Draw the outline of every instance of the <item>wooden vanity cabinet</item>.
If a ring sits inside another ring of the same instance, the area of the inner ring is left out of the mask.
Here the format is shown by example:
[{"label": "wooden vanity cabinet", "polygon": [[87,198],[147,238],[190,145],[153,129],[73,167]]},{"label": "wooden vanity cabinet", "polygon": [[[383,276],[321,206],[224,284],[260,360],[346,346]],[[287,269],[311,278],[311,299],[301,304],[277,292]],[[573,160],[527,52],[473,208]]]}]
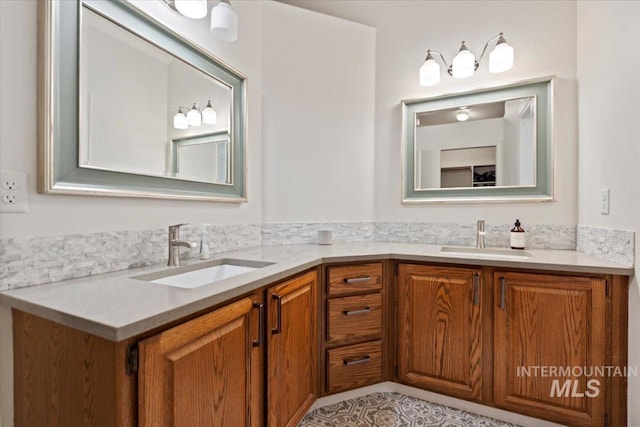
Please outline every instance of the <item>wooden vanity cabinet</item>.
[{"label": "wooden vanity cabinet", "polygon": [[12,312],[13,336],[14,422],[14,426],[85,426],[108,427],[133,427],[137,425],[136,385],[135,376],[127,376],[125,360],[127,351],[134,340],[114,342],[13,308]]},{"label": "wooden vanity cabinet", "polygon": [[486,298],[483,296],[482,271],[471,268],[445,267],[401,263],[398,267],[397,294],[397,320],[398,380],[405,384],[465,399],[480,401],[484,398],[483,389],[484,372],[483,367],[484,344],[483,333],[485,326],[482,316]]},{"label": "wooden vanity cabinet", "polygon": [[317,272],[313,270],[271,287],[251,297],[247,297],[138,342],[139,361],[138,380],[139,426],[266,426],[281,427],[297,425],[317,397],[317,332]]},{"label": "wooden vanity cabinet", "polygon": [[324,316],[323,335],[323,383],[322,394],[327,395],[381,382],[384,378],[385,368],[389,364],[386,346],[386,321],[390,316],[386,316],[387,302],[383,262],[332,265],[325,267],[325,282],[322,307]]},{"label": "wooden vanity cabinet", "polygon": [[306,413],[316,399],[318,386],[317,373],[317,344],[318,340],[317,327],[318,302],[317,297],[317,272],[314,270],[269,288],[267,292],[267,379],[267,418],[269,427],[281,427],[296,426]]},{"label": "wooden vanity cabinet", "polygon": [[245,298],[138,342],[139,360],[138,383],[138,396],[139,426],[247,426],[258,425],[251,419],[261,415],[252,410],[252,402],[265,398],[257,386],[253,386],[252,382],[260,379],[260,373],[251,371],[257,366],[253,362],[254,354],[254,342],[259,342],[260,334],[252,323],[252,313],[261,303],[258,297]]},{"label": "wooden vanity cabinet", "polygon": [[626,277],[616,276],[504,270],[487,267],[482,268],[446,267],[399,263],[397,277],[397,381],[413,386],[501,408],[506,410],[572,426],[626,426],[626,378],[619,376],[602,376],[602,367],[627,367],[627,338],[628,282]]},{"label": "wooden vanity cabinet", "polygon": [[603,426],[605,421],[607,385],[607,378],[594,371],[591,376],[592,368],[606,366],[612,364],[607,359],[607,284],[605,278],[581,277],[497,271],[495,275],[494,301],[494,338],[495,342],[494,361],[494,388],[496,405],[501,408],[574,426]]}]

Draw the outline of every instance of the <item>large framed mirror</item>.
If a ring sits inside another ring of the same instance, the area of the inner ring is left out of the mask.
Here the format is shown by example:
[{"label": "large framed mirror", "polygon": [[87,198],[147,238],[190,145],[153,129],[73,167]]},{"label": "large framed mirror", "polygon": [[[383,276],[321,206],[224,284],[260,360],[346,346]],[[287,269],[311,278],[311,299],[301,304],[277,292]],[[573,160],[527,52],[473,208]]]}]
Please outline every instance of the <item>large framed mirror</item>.
[{"label": "large framed mirror", "polygon": [[165,28],[127,3],[113,0],[40,1],[40,112],[39,191],[45,193],[82,194],[241,202],[246,201],[245,157],[246,143],[246,77],[207,52]]},{"label": "large framed mirror", "polygon": [[402,101],[403,203],[461,202],[553,201],[553,105],[554,79],[550,77],[493,88],[423,99]]}]

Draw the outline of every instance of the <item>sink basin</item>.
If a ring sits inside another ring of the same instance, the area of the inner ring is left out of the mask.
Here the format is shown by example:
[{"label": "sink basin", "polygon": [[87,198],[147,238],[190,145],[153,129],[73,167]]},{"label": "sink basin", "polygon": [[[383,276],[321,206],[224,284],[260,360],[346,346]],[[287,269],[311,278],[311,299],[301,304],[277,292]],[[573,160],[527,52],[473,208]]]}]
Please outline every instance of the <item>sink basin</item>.
[{"label": "sink basin", "polygon": [[189,289],[214,283],[218,281],[253,271],[274,264],[269,262],[234,259],[223,258],[215,260],[144,275],[134,277],[132,278],[169,286]]},{"label": "sink basin", "polygon": [[441,248],[441,253],[452,255],[477,258],[498,259],[504,259],[521,260],[533,257],[530,253],[522,250],[503,249],[495,248],[482,248],[460,247],[445,247],[447,246]]}]

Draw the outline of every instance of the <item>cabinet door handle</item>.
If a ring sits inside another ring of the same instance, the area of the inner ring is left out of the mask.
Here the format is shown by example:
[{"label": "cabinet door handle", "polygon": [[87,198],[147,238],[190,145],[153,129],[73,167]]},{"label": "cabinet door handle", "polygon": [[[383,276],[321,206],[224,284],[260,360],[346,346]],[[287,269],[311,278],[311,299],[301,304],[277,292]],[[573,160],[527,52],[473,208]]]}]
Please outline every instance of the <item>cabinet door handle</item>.
[{"label": "cabinet door handle", "polygon": [[473,304],[478,306],[479,302],[479,294],[480,278],[478,274],[475,274],[473,280]]},{"label": "cabinet door handle", "polygon": [[506,305],[506,281],[504,277],[500,277],[500,303],[499,308],[501,309],[505,309]]},{"label": "cabinet door handle", "polygon": [[282,325],[282,297],[279,295],[275,294],[271,297],[276,301],[277,311],[277,319],[276,328],[272,328],[272,334],[279,334],[281,333]]},{"label": "cabinet door handle", "polygon": [[371,280],[373,278],[370,276],[362,276],[364,277],[350,278],[346,278],[344,279],[344,283],[349,284],[353,284],[366,282]]},{"label": "cabinet door handle", "polygon": [[343,363],[345,366],[349,366],[356,365],[369,362],[372,358],[368,355],[364,356],[364,357],[356,359],[345,359],[344,358]]},{"label": "cabinet door handle", "polygon": [[259,323],[258,339],[253,341],[252,344],[255,347],[260,347],[264,341],[264,334],[265,330],[263,322],[264,322],[264,303],[254,303],[252,308],[258,309]]},{"label": "cabinet door handle", "polygon": [[348,316],[366,314],[371,312],[371,311],[370,307],[365,307],[365,308],[357,310],[344,310],[343,313],[344,315]]}]

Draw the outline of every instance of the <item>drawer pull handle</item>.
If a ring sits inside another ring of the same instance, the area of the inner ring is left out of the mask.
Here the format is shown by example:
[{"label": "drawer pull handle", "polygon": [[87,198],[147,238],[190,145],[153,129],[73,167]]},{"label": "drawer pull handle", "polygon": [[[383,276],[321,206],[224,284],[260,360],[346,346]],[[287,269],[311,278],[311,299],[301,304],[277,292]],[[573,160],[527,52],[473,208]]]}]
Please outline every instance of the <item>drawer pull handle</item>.
[{"label": "drawer pull handle", "polygon": [[478,306],[479,302],[479,291],[480,279],[478,274],[475,274],[473,280],[473,304]]},{"label": "drawer pull handle", "polygon": [[372,358],[368,355],[361,358],[355,359],[345,359],[343,360],[343,364],[347,366],[351,366],[369,362]]},{"label": "drawer pull handle", "polygon": [[501,309],[505,309],[506,307],[506,281],[504,277],[500,277],[500,299],[499,308]]},{"label": "drawer pull handle", "polygon": [[343,313],[344,315],[349,316],[356,315],[367,314],[371,312],[371,308],[369,307],[365,307],[365,308],[357,310],[344,310]]},{"label": "drawer pull handle", "polygon": [[344,283],[349,284],[353,284],[367,282],[373,279],[372,278],[371,276],[363,276],[365,277],[350,278],[346,278],[344,279]]},{"label": "drawer pull handle", "polygon": [[272,334],[280,334],[282,330],[282,296],[275,294],[271,297],[276,301],[277,319],[276,328],[272,328]]},{"label": "drawer pull handle", "polygon": [[264,341],[264,333],[265,329],[263,324],[264,320],[265,313],[264,304],[262,303],[254,303],[252,308],[258,309],[259,323],[258,327],[259,329],[258,335],[258,339],[251,342],[254,347],[260,347]]}]

